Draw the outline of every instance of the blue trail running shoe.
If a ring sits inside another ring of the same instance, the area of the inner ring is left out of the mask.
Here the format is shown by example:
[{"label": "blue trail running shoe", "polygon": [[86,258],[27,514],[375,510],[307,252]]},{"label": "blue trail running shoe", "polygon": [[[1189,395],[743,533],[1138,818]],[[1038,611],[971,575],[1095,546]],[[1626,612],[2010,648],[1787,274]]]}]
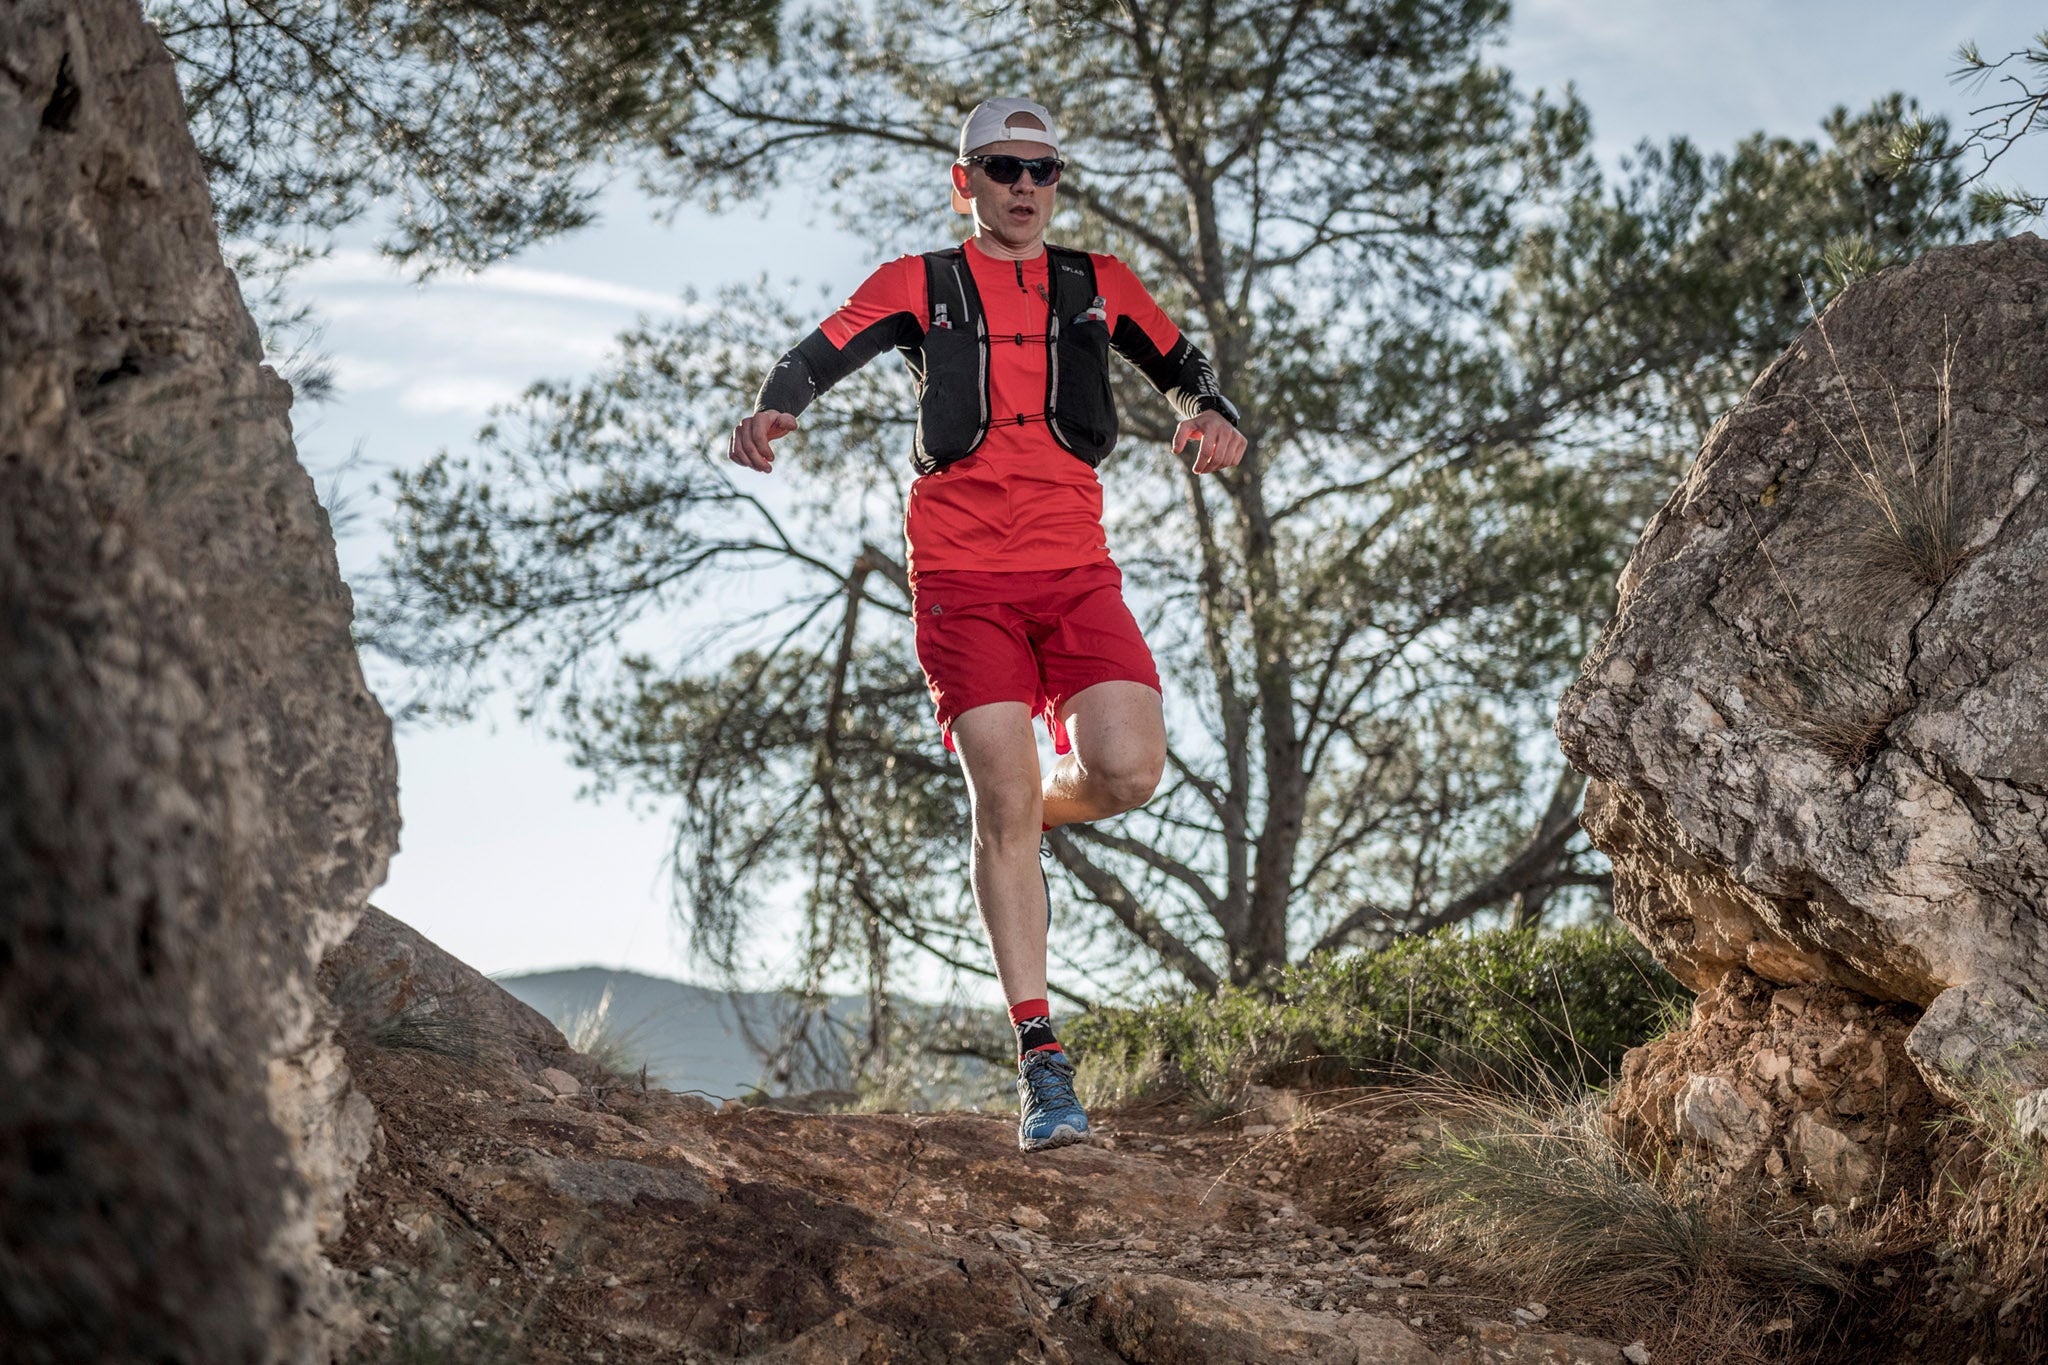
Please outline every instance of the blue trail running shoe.
[{"label": "blue trail running shoe", "polygon": [[1051,1149],[1087,1140],[1089,1123],[1073,1089],[1074,1069],[1061,1050],[1045,1049],[1028,1052],[1020,1059],[1017,1086],[1022,1111],[1018,1131],[1020,1149],[1027,1152]]}]

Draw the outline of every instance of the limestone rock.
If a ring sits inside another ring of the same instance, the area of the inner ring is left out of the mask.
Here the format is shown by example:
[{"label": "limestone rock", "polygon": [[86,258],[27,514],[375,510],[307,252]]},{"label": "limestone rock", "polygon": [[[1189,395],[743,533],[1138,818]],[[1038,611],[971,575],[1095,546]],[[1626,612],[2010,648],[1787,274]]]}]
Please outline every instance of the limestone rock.
[{"label": "limestone rock", "polygon": [[663,1205],[701,1205],[716,1201],[703,1178],[692,1171],[617,1159],[580,1161],[533,1157],[530,1164],[542,1184],[582,1205],[594,1206],[608,1204],[643,1207]]},{"label": "limestone rock", "polygon": [[1396,1319],[1379,1315],[1314,1313],[1267,1300],[1161,1275],[1115,1276],[1093,1287],[1079,1314],[1083,1322],[1099,1331],[1105,1344],[1121,1359],[1139,1365],[1174,1365],[1195,1359],[1225,1365],[1276,1365],[1282,1362],[1309,1362],[1315,1365],[1436,1365],[1439,1356]]},{"label": "limestone rock", "polygon": [[1749,973],[1735,969],[1697,999],[1691,1028],[1629,1052],[1605,1117],[1611,1134],[1644,1162],[1665,1164],[1681,1153],[1719,1182],[1747,1194],[1761,1187],[1795,1199],[1846,1202],[1879,1194],[1880,1177],[1894,1189],[1922,1173],[1921,1142],[1937,1106],[1906,1054],[1911,1011],[1900,1006],[1876,1006],[1841,988],[1777,989]]},{"label": "limestone rock", "polygon": [[1691,1075],[1673,1102],[1674,1127],[1680,1138],[1709,1147],[1718,1165],[1742,1166],[1760,1152],[1769,1130],[1764,1101],[1743,1086],[1721,1075]]},{"label": "limestone rock", "polygon": [[[2048,244],[2030,235],[1938,251],[1849,288],[1715,428],[1681,486],[1644,532],[1622,576],[1617,615],[1561,705],[1557,730],[1570,760],[1590,776],[1584,824],[1615,865],[1616,911],[1683,982],[1705,991],[1735,968],[1777,985],[1839,987],[1917,1011],[1954,988],[2048,1000],[2048,736],[2038,717],[2048,686],[2048,478]],[[1981,1076],[2048,1047],[2048,1016],[2037,1008],[1984,1024],[1941,1014],[1912,1050],[1931,1085],[1952,1096],[1946,1056]]]},{"label": "limestone rock", "polygon": [[2024,1141],[2048,1146],[2048,1088],[2021,1097],[2014,1105],[2014,1134]]},{"label": "limestone rock", "polygon": [[1787,1142],[1796,1159],[1795,1169],[1800,1169],[1821,1197],[1844,1205],[1877,1194],[1880,1168],[1876,1155],[1864,1148],[1844,1129],[1816,1118],[1810,1111],[1796,1115]]},{"label": "limestone rock", "polygon": [[0,1341],[34,1342],[53,1359],[324,1360],[339,1312],[319,1250],[374,1134],[339,1059],[312,975],[322,954],[347,935],[396,844],[395,766],[387,721],[365,685],[350,638],[351,599],[338,574],[330,526],[291,444],[290,388],[262,363],[259,338],[217,244],[208,192],[167,51],[131,0],[21,0],[0,14],[0,562],[0,1094],[0,1215],[10,1287],[0,1298]]},{"label": "limestone rock", "polygon": [[2048,1039],[2048,1013],[2033,995],[2005,981],[1992,979],[1952,987],[1942,992],[1926,1010],[1908,1040],[1908,1052],[1941,1096],[1956,1106],[1968,1103],[1974,1092],[2026,1090],[2048,1084],[2048,1051],[2040,1051],[2041,1040]]},{"label": "limestone rock", "polygon": [[375,1036],[380,1029],[408,1028],[441,1035],[452,1050],[486,1076],[516,1076],[541,1087],[546,1096],[576,1094],[583,1086],[618,1083],[601,1064],[571,1048],[558,1029],[544,1016],[407,925],[374,906],[368,906],[351,936],[322,963],[319,983],[340,1014],[344,1033]]}]

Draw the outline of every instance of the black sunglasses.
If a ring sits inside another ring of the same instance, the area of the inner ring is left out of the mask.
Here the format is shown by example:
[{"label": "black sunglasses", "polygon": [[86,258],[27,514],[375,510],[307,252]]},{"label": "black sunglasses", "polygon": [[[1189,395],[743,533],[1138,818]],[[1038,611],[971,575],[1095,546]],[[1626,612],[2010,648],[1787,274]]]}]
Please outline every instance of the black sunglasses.
[{"label": "black sunglasses", "polygon": [[1056,184],[1067,163],[1054,155],[1027,159],[1009,155],[986,155],[974,154],[960,158],[960,165],[979,165],[991,181],[1004,186],[1016,184],[1021,175],[1028,171],[1035,186],[1044,187]]}]

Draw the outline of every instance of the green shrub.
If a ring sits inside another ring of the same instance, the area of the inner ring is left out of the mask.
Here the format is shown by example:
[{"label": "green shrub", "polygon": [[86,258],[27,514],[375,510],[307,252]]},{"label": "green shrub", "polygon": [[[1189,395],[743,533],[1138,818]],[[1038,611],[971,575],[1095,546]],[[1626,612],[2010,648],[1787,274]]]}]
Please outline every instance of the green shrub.
[{"label": "green shrub", "polygon": [[1316,958],[1288,969],[1272,992],[1226,987],[1213,998],[1190,996],[1089,1013],[1071,1027],[1071,1040],[1093,1099],[1105,1103],[1168,1092],[1211,1106],[1230,1107],[1248,1084],[1361,1084],[1431,1075],[1524,1089],[1555,1084],[1602,1084],[1610,1077],[1624,1052],[1667,1028],[1687,994],[1630,935],[1611,924],[1539,933],[1498,930],[1471,934],[1448,930],[1369,952]]}]

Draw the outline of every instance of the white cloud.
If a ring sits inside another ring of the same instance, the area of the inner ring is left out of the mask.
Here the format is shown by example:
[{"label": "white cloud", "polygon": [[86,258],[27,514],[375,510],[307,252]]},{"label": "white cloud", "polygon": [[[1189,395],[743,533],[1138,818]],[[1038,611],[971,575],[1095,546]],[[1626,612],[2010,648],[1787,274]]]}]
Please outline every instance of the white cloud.
[{"label": "white cloud", "polygon": [[300,277],[314,293],[355,286],[379,286],[405,290],[420,297],[454,291],[552,299],[611,307],[622,307],[659,314],[682,311],[681,296],[581,274],[508,264],[496,265],[475,273],[445,272],[415,285],[385,257],[364,248],[343,248],[306,267]]},{"label": "white cloud", "polygon": [[404,380],[409,372],[397,365],[384,361],[353,354],[334,354],[329,361],[338,388],[345,393],[396,387]]},{"label": "white cloud", "polygon": [[423,415],[454,414],[478,417],[486,415],[492,407],[515,399],[524,385],[497,376],[479,375],[445,375],[420,380],[405,386],[398,395],[398,406],[406,412]]}]

